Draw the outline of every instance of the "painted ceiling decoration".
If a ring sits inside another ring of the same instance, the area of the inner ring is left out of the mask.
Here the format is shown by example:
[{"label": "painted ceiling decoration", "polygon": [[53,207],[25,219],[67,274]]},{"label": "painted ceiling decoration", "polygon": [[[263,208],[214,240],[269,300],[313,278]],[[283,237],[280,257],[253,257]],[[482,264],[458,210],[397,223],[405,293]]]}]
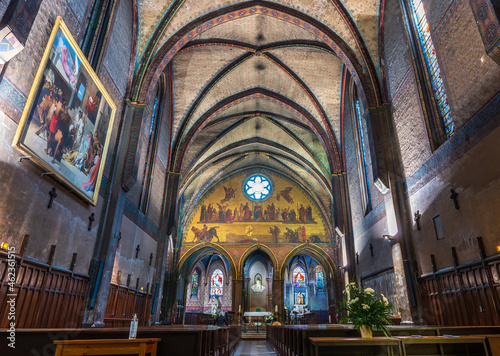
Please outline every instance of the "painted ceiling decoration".
[{"label": "painted ceiling decoration", "polygon": [[[241,255],[251,245],[259,242],[289,245],[282,253],[282,260],[299,243],[325,244],[324,249],[335,249],[333,231],[337,192],[333,188],[335,179],[346,171],[342,146],[344,101],[347,79],[356,86],[362,110],[379,107],[383,104],[378,75],[379,64],[378,40],[380,0],[278,0],[268,1],[206,0],[137,0],[138,27],[136,36],[135,73],[130,92],[131,103],[150,104],[155,98],[160,77],[169,78],[171,127],[167,171],[179,174],[180,219],[178,228],[183,236],[183,253],[189,254],[194,245],[204,242],[217,249],[218,244],[235,245]],[[257,190],[243,195],[243,180],[256,173],[269,180],[265,187],[254,181]],[[286,189],[292,187],[301,204],[290,203],[283,199]],[[286,210],[287,215],[274,216],[273,208]],[[247,213],[245,204],[251,205],[252,217],[241,215]],[[210,203],[211,215],[217,210],[217,216],[205,217]],[[268,193],[261,205],[258,199]],[[304,216],[307,207],[313,210]],[[255,234],[249,233],[249,226]]]}]

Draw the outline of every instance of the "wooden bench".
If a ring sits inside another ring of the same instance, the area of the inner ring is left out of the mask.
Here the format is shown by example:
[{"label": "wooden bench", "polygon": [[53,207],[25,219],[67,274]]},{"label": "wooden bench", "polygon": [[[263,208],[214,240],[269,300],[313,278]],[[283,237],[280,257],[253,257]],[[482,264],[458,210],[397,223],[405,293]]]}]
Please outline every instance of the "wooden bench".
[{"label": "wooden bench", "polygon": [[78,340],[57,340],[53,342],[57,346],[55,356],[67,356],[90,355],[135,355],[144,356],[149,353],[152,356],[156,356],[158,343],[162,339],[158,338],[141,339],[100,339]]},{"label": "wooden bench", "polygon": [[374,337],[371,339],[337,337],[336,337],[310,337],[310,354],[315,356],[328,355],[389,355],[387,356],[401,355],[401,344],[399,340],[393,338],[379,337]]},{"label": "wooden bench", "polygon": [[440,355],[440,356],[461,354],[462,355],[476,355],[487,356],[489,355],[485,336],[426,336],[422,337],[396,337],[401,341],[402,345],[403,356],[412,355]]},{"label": "wooden bench", "polygon": [[[158,355],[181,356],[195,356],[228,355],[236,349],[241,339],[241,328],[237,326],[224,327],[181,325],[160,325],[148,327],[138,327],[137,338],[161,338],[157,351]],[[49,356],[55,354],[56,347],[53,341],[62,340],[118,339],[127,339],[129,334],[129,328],[121,327],[117,328],[89,328],[67,329],[16,329],[16,349],[5,348],[3,353],[3,345],[0,344],[0,356],[10,356],[39,354]],[[6,338],[7,330],[0,330],[0,338]]]}]

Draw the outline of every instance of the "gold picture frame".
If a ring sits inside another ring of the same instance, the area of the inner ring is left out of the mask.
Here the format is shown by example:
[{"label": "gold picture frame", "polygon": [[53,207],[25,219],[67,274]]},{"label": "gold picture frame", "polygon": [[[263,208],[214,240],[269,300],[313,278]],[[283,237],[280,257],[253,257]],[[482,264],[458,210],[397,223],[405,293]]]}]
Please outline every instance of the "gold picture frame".
[{"label": "gold picture frame", "polygon": [[13,146],[28,154],[32,160],[49,172],[89,203],[96,205],[114,120],[116,107],[61,18],[57,17],[33,84],[13,142]]}]

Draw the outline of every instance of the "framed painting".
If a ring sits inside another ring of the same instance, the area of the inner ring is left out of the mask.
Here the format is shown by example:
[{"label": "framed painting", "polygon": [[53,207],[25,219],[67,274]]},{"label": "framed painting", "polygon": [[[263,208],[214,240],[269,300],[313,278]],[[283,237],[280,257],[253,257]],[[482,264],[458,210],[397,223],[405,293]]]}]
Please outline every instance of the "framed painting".
[{"label": "framed painting", "polygon": [[51,173],[84,199],[94,205],[96,204],[115,115],[116,107],[100,81],[76,43],[62,19],[58,17],[55,23],[27,101],[13,144],[17,148],[25,152],[38,164]]}]

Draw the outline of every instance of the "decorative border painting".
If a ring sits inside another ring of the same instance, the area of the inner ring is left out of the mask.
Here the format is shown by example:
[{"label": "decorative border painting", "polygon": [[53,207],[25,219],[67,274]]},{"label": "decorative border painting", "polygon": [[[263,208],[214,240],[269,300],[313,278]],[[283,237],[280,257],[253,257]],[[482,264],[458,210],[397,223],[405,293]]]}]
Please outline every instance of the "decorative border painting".
[{"label": "decorative border painting", "polygon": [[62,19],[58,17],[56,21],[28,98],[13,145],[28,154],[37,163],[69,187],[77,194],[90,203],[96,205],[111,134],[116,107],[100,81],[76,43]]}]

